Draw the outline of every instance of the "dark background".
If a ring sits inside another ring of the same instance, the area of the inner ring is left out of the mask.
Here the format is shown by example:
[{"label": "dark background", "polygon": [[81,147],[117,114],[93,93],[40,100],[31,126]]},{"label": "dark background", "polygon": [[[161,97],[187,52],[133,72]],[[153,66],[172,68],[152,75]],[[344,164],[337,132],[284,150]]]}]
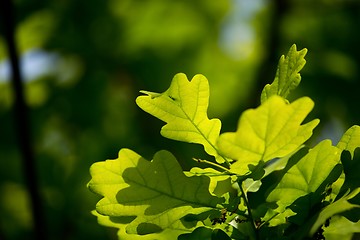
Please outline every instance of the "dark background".
[{"label": "dark background", "polygon": [[[179,72],[185,72],[189,78],[198,73],[204,74],[209,80],[211,89],[209,116],[221,118],[224,131],[234,131],[241,112],[248,108],[258,106],[262,87],[273,80],[280,55],[285,54],[294,42],[299,49],[308,48],[307,63],[302,71],[302,81],[300,86],[292,95],[293,99],[307,94],[315,101],[315,108],[311,115],[322,120],[314,135],[313,143],[325,138],[332,138],[335,144],[346,129],[355,124],[360,124],[360,27],[360,1],[356,0],[243,0],[223,1],[199,0],[107,0],[95,1],[75,0],[49,0],[37,1],[15,0],[14,6],[16,42],[24,84],[25,99],[29,118],[25,122],[29,127],[31,133],[21,132],[20,136],[28,135],[34,158],[40,207],[44,213],[39,225],[47,239],[115,239],[114,231],[99,225],[90,213],[99,198],[85,187],[90,178],[89,167],[93,162],[116,158],[120,148],[130,148],[149,159],[157,150],[164,149],[172,151],[187,169],[191,166],[191,157],[204,157],[200,146],[176,142],[161,137],[159,133],[162,123],[139,109],[134,102],[139,90],[162,92],[167,89],[173,76]],[[8,23],[2,18],[0,36],[0,239],[34,239],[34,220],[28,187],[29,181],[23,170],[23,151],[20,147],[17,132],[24,123],[16,120],[14,92],[9,77],[9,62],[5,34]]]}]

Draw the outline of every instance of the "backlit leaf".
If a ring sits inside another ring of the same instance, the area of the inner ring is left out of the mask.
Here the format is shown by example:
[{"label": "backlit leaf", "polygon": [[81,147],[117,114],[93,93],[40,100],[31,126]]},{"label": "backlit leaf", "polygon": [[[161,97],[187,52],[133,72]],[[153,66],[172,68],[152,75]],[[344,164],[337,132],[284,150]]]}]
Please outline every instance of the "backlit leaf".
[{"label": "backlit leaf", "polygon": [[354,157],[354,152],[357,147],[360,147],[360,126],[354,125],[346,131],[336,146],[342,150],[348,150],[351,154],[352,157]]},{"label": "backlit leaf", "polygon": [[348,151],[343,151],[341,155],[341,161],[343,166],[343,170],[344,174],[341,176],[344,177],[343,186],[342,184],[341,189],[339,192],[343,191],[347,191],[348,189],[353,190],[359,187],[360,187],[360,173],[359,175],[360,169],[360,147],[353,152],[353,158],[351,157],[351,153]]},{"label": "backlit leaf", "polygon": [[186,176],[202,176],[202,175],[206,176],[210,178],[209,191],[217,196],[222,196],[223,194],[235,191],[235,190],[232,186],[233,182],[237,180],[236,179],[232,181],[230,176],[228,175],[211,168],[202,169],[202,168],[195,167],[190,170],[190,172],[184,172]]},{"label": "backlit leaf", "polygon": [[295,43],[290,49],[286,57],[282,55],[279,62],[275,78],[272,84],[267,84],[264,88],[261,94],[261,102],[263,103],[272,96],[277,95],[286,98],[291,90],[295,89],[299,84],[301,80],[301,76],[300,76],[299,72],[304,66],[306,62],[304,58],[307,52],[307,49],[303,49],[299,51],[297,51]]},{"label": "backlit leaf", "polygon": [[[165,229],[161,232],[148,234],[144,235],[132,234],[128,234],[126,231],[126,227],[129,222],[134,218],[132,217],[111,217],[99,214],[95,209],[92,214],[97,217],[98,223],[104,226],[115,228],[119,229],[117,233],[119,239],[122,240],[162,240],[175,239],[181,234],[185,233],[184,229],[176,229],[176,225],[181,221],[177,221],[172,225]],[[193,229],[188,229],[189,234]],[[202,226],[199,223],[198,226]]]},{"label": "backlit leaf", "polygon": [[225,200],[214,196],[209,193],[209,187],[210,179],[205,176],[198,176],[186,177],[173,155],[166,151],[160,151],[156,153],[152,161],[148,161],[129,149],[121,149],[118,159],[95,163],[90,168],[92,179],[88,185],[90,190],[104,197],[98,203],[95,210],[100,214],[114,219],[125,218],[130,219],[126,226],[125,230],[126,234],[137,234],[144,235],[162,232],[166,229],[172,229],[165,236],[171,236],[168,234],[178,235],[184,233],[191,232],[197,223],[187,223],[181,219],[188,214],[198,214],[206,212],[213,209],[222,209],[221,203]]},{"label": "backlit leaf", "polygon": [[203,145],[206,152],[216,158],[217,162],[222,163],[227,161],[224,157],[219,155],[216,145],[216,142],[219,136],[222,122],[218,119],[208,119],[207,113],[209,97],[209,87],[208,80],[202,75],[195,75],[191,81],[188,80],[185,74],[179,73],[173,79],[169,88],[163,93],[154,93],[146,91],[140,91],[147,96],[139,96],[136,100],[137,105],[142,109],[152,115],[167,123],[161,130],[161,134],[165,137],[175,140],[199,144]]},{"label": "backlit leaf", "polygon": [[240,118],[236,132],[221,134],[218,143],[220,151],[226,156],[237,161],[231,165],[231,171],[238,174],[246,174],[249,170],[249,165],[257,166],[260,161],[266,162],[275,158],[283,157],[295,151],[312,135],[312,131],[319,122],[317,119],[302,125],[301,124],[305,118],[312,109],[314,104],[311,99],[306,97],[299,99],[291,104],[287,104],[284,99],[278,96],[274,96],[256,109],[251,109],[244,112]]},{"label": "backlit leaf", "polygon": [[329,226],[324,228],[324,235],[326,240],[339,240],[339,239],[344,240],[348,240],[357,239],[353,237],[354,232],[355,233],[360,233],[360,221],[356,222],[357,223],[352,222],[346,218],[341,216],[333,216],[330,220],[330,224]]},{"label": "backlit leaf", "polygon": [[355,152],[356,148],[360,147],[360,126],[354,125],[345,132],[340,140],[337,145],[338,148],[343,151],[341,156],[341,160],[343,165],[344,171],[343,173],[336,182],[332,184],[332,194],[334,199],[339,194],[341,190],[345,190],[349,188],[352,189],[359,187],[359,182],[360,178],[359,174],[360,168],[360,158],[355,156]]},{"label": "backlit leaf", "polygon": [[[277,185],[268,195],[266,201],[269,202],[275,202],[277,205],[276,213],[281,213],[296,200],[311,193],[315,193],[318,189],[325,181],[334,168],[339,162],[339,149],[331,145],[331,141],[327,140],[321,142],[311,150],[285,173],[285,174]],[[309,206],[301,206],[305,209],[309,209]]]},{"label": "backlit leaf", "polygon": [[[360,205],[353,204],[348,201],[353,198],[360,193],[360,188],[356,188],[353,192],[344,196],[331,204],[327,206],[320,212],[318,217],[317,218],[310,231],[310,235],[313,235],[322,224],[326,223],[324,222],[333,216],[354,208],[359,208],[360,206]],[[343,229],[339,229],[339,233],[341,233]],[[360,230],[358,227],[357,231],[359,231]]]}]

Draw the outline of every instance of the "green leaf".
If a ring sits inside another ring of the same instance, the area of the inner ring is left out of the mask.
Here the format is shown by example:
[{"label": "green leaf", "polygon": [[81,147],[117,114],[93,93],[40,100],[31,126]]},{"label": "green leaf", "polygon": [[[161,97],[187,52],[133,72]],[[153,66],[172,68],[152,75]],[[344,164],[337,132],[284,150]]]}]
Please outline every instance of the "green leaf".
[{"label": "green leaf", "polygon": [[276,209],[275,210],[270,208],[269,208],[262,220],[263,221],[267,222],[270,227],[273,227],[281,225],[288,223],[288,218],[295,215],[297,214],[289,208],[286,209],[280,212]]},{"label": "green leaf", "polygon": [[360,170],[360,159],[355,158],[355,152],[356,148],[360,147],[360,126],[354,125],[345,132],[340,140],[336,146],[343,152],[341,156],[341,160],[344,168],[344,171],[337,181],[332,184],[332,189],[333,189],[332,193],[334,200],[336,196],[340,197],[339,193],[343,190],[347,190],[348,188],[353,189],[360,186],[358,185],[360,178],[358,173]]},{"label": "green leaf", "polygon": [[200,240],[198,239],[205,240],[212,240],[213,230],[213,229],[208,228],[204,227],[200,227],[196,229],[191,233],[180,235],[178,239],[181,240]]},{"label": "green leaf", "polygon": [[[324,140],[312,149],[302,158],[286,172],[278,184],[268,195],[266,201],[269,202],[274,202],[278,205],[274,212],[280,213],[284,212],[289,206],[301,197],[308,195],[308,194],[318,192],[320,195],[324,190],[319,191],[319,187],[325,184],[328,177],[334,168],[339,162],[339,149],[331,145],[331,140]],[[296,206],[301,209],[308,209],[312,206]]]},{"label": "green leaf", "polygon": [[324,228],[324,235],[326,240],[340,240],[338,239],[345,240],[350,240],[355,239],[357,238],[353,238],[353,234],[356,233],[360,233],[360,221],[359,221],[355,223],[342,216],[335,216],[330,219],[330,224],[329,226]]},{"label": "green leaf", "polygon": [[240,200],[239,195],[241,194],[237,182],[236,184],[237,178],[235,175],[230,176],[211,168],[202,169],[197,167],[193,167],[190,172],[184,172],[188,176],[199,176],[204,175],[209,177],[210,179],[209,189],[211,193],[215,195],[220,197],[224,197],[225,201],[222,205],[226,208],[228,212],[233,212],[242,208],[243,204],[240,205]]},{"label": "green leaf", "polygon": [[243,181],[244,188],[244,192],[246,193],[249,192],[257,192],[261,186],[262,182],[259,180],[253,180],[252,178],[248,178]]},{"label": "green leaf", "polygon": [[341,161],[343,166],[344,176],[344,181],[340,191],[339,192],[343,191],[347,191],[348,189],[353,190],[359,187],[360,187],[360,173],[359,175],[360,169],[360,148],[358,148],[352,153],[353,155],[353,159],[350,152],[346,150],[342,152],[341,157]]},{"label": "green leaf", "polygon": [[89,189],[104,197],[96,204],[96,211],[102,215],[112,217],[134,217],[126,226],[125,230],[126,234],[138,234],[143,235],[160,233],[165,231],[165,229],[170,229],[171,231],[166,230],[166,236],[171,237],[190,232],[200,224],[187,222],[182,219],[189,214],[200,214],[215,209],[222,209],[221,203],[225,200],[214,196],[209,193],[209,178],[205,176],[200,176],[186,177],[178,163],[172,154],[166,151],[160,151],[156,153],[152,161],[148,161],[129,149],[121,149],[118,159],[95,163],[91,166],[90,171],[92,178],[88,185]]},{"label": "green leaf", "polygon": [[292,158],[296,154],[301,153],[301,152],[304,147],[304,145],[301,146],[291,153],[283,157],[277,159],[271,162],[271,164],[266,165],[264,168],[264,173],[263,177],[265,177],[274,172],[277,171],[283,170],[287,165],[291,157]]},{"label": "green leaf", "polygon": [[267,84],[264,88],[261,94],[261,102],[263,103],[272,96],[277,95],[286,98],[290,92],[298,86],[301,80],[301,76],[300,76],[299,72],[304,66],[306,62],[304,58],[307,52],[307,49],[302,49],[301,51],[297,51],[295,43],[290,49],[286,57],[282,55],[279,62],[275,78],[272,84]]},{"label": "green leaf", "polygon": [[178,240],[223,240],[240,239],[238,240],[246,239],[248,239],[244,237],[240,238],[236,236],[238,238],[231,238],[227,235],[232,235],[231,232],[235,230],[232,226],[228,225],[230,232],[225,233],[224,229],[214,229],[202,227],[195,229],[193,233],[181,235]]},{"label": "green leaf", "polygon": [[357,147],[360,147],[360,126],[354,125],[346,131],[340,140],[337,145],[338,148],[342,150],[347,150],[351,153],[351,157],[354,157],[354,152]]},{"label": "green leaf", "polygon": [[[310,231],[310,235],[312,235],[317,231],[319,227],[325,223],[329,218],[338,214],[354,208],[359,208],[360,206],[360,205],[353,204],[348,201],[353,198],[360,193],[360,188],[358,188],[349,194],[347,194],[341,198],[331,204],[327,206],[320,212],[318,217],[317,218]],[[339,233],[340,233],[344,230],[343,229],[339,229]]]},{"label": "green leaf", "polygon": [[[176,239],[179,235],[184,233],[184,231],[180,229],[176,229],[176,225],[180,223],[177,220],[173,225],[159,233],[153,233],[144,235],[128,234],[126,231],[126,227],[128,223],[132,221],[135,217],[111,217],[99,214],[95,209],[92,214],[97,217],[98,223],[104,226],[120,229],[117,231],[118,239],[123,240],[161,240]],[[191,232],[190,230],[189,228],[189,232]]]},{"label": "green leaf", "polygon": [[209,97],[209,87],[208,80],[202,75],[195,75],[190,82],[184,73],[178,73],[173,79],[169,88],[163,93],[154,93],[146,91],[140,91],[148,96],[139,96],[136,100],[137,105],[142,109],[152,115],[167,123],[161,130],[162,136],[175,140],[199,144],[203,145],[206,152],[210,155],[215,157],[218,163],[222,163],[228,161],[222,156],[218,154],[216,143],[220,133],[221,123],[220,119],[208,119],[207,113]]},{"label": "green leaf", "polygon": [[262,161],[265,163],[275,158],[281,158],[297,150],[312,134],[313,130],[319,122],[317,119],[302,125],[301,124],[305,118],[312,109],[314,105],[312,100],[306,97],[297,100],[291,104],[287,104],[284,99],[278,96],[274,96],[256,109],[251,109],[244,112],[240,118],[238,125],[237,131],[233,133],[225,133],[220,135],[218,145],[221,152],[226,156],[237,161],[231,165],[231,172],[243,175],[249,172],[249,165],[257,166]]},{"label": "green leaf", "polygon": [[234,192],[235,190],[232,186],[236,179],[235,180],[234,178],[232,182],[232,177],[228,175],[218,171],[212,168],[206,168],[204,169],[196,167],[194,167],[189,171],[191,172],[184,172],[186,176],[206,176],[210,178],[209,191],[215,195],[217,196],[221,196],[226,193]]}]

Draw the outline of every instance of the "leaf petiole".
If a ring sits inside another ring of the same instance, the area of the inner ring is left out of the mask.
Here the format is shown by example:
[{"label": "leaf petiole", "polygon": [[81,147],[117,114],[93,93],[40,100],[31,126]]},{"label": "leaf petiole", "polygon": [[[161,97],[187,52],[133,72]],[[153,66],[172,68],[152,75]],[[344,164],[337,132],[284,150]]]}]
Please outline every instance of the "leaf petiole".
[{"label": "leaf petiole", "polygon": [[242,186],[242,181],[240,181],[238,180],[237,182],[239,186],[239,188],[242,194],[244,201],[245,204],[248,211],[248,215],[249,219],[250,220],[252,224],[251,225],[255,235],[255,239],[259,239],[258,230],[256,225],[255,220],[253,217],[252,213],[248,200],[247,196]]}]

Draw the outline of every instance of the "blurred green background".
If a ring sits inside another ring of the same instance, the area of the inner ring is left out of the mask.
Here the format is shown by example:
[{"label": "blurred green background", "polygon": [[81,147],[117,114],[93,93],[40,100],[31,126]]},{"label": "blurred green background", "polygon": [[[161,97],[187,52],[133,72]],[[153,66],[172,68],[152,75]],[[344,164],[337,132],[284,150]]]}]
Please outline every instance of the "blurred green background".
[{"label": "blurred green background", "polygon": [[[163,123],[138,109],[134,101],[140,90],[162,92],[167,89],[173,76],[179,72],[185,72],[190,80],[196,73],[203,73],[209,80],[211,89],[209,116],[221,118],[224,131],[235,131],[238,118],[242,110],[259,105],[260,92],[265,84],[273,81],[279,56],[286,53],[292,44],[296,43],[299,49],[308,48],[307,63],[302,72],[302,83],[292,97],[309,96],[315,101],[315,108],[311,116],[321,118],[321,123],[315,133],[315,141],[325,138],[332,138],[336,142],[344,131],[352,125],[360,123],[360,0],[354,0],[195,0],[111,0],[91,1],[49,0],[37,1],[15,0],[16,14],[16,37],[23,74],[27,105],[30,111],[31,141],[34,150],[40,190],[46,221],[48,239],[115,239],[114,231],[99,225],[90,213],[99,199],[85,187],[90,178],[89,167],[93,162],[116,158],[120,148],[130,148],[149,159],[157,150],[164,149],[171,150],[187,169],[192,166],[191,157],[204,157],[200,146],[176,142],[161,137],[159,132]],[[14,101],[9,74],[10,69],[4,39],[0,34],[0,239],[31,239],[33,224],[28,194],[21,166],[21,155],[18,145],[13,111]]]}]

